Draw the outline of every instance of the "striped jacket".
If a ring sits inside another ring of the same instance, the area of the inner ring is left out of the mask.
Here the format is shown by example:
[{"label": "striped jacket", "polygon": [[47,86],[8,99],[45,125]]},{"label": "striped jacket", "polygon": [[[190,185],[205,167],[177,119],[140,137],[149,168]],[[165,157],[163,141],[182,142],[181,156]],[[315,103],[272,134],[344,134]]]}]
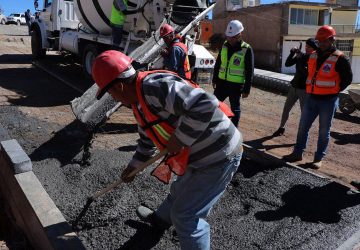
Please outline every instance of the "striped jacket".
[{"label": "striped jacket", "polygon": [[[180,142],[185,146],[191,147],[188,167],[199,168],[204,167],[215,166],[225,162],[240,151],[242,140],[241,134],[233,125],[226,115],[218,108],[219,104],[217,98],[200,88],[193,88],[176,75],[160,73],[155,73],[149,75],[144,78],[142,86],[143,96],[151,111],[160,117],[167,120],[172,126],[176,127],[175,135]],[[138,127],[140,137],[137,148],[130,165],[136,167],[139,162],[144,162],[150,158],[155,153],[156,149],[153,143],[142,129]]]}]

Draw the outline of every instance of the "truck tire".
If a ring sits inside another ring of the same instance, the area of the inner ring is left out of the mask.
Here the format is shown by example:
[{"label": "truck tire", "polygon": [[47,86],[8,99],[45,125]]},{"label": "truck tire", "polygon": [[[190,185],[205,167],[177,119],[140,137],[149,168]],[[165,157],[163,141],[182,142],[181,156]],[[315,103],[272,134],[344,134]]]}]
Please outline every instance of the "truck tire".
[{"label": "truck tire", "polygon": [[43,49],[42,46],[41,34],[37,28],[34,28],[31,33],[31,43],[32,55],[34,59],[40,59],[45,57],[46,53],[46,49]]},{"label": "truck tire", "polygon": [[98,48],[96,45],[92,44],[87,44],[83,50],[82,59],[83,72],[86,77],[90,80],[92,80],[92,67],[94,59],[98,56],[99,52]]},{"label": "truck tire", "polygon": [[20,20],[17,20],[17,24],[16,22],[17,26],[18,26],[22,25],[21,24]]}]

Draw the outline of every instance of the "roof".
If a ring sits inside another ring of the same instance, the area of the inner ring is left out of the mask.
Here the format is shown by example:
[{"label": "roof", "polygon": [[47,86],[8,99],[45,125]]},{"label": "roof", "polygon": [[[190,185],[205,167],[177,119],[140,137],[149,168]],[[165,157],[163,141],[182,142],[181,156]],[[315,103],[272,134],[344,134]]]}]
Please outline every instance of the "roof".
[{"label": "roof", "polygon": [[[263,4],[259,6],[269,6],[274,5],[272,6],[281,5],[292,5],[290,4],[297,5],[312,6],[316,6],[331,7],[337,10],[341,9],[342,10],[360,10],[360,7],[358,6],[344,6],[337,4],[321,3],[317,2],[313,2],[295,1],[286,1],[288,2],[277,3],[267,4]],[[256,8],[257,6],[253,7],[251,8]]]}]

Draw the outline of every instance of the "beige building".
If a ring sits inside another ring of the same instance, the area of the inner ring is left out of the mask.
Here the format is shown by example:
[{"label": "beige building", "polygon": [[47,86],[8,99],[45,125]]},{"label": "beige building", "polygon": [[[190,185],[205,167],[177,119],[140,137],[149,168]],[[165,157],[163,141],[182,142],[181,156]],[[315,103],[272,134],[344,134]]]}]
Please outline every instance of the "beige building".
[{"label": "beige building", "polygon": [[287,68],[284,64],[291,48],[298,45],[302,42],[304,51],[305,40],[310,37],[314,37],[319,27],[326,24],[334,27],[337,32],[337,47],[348,55],[351,61],[354,74],[354,82],[360,83],[360,26],[356,24],[358,9],[358,0],[346,0],[346,6],[338,4],[345,0],[327,0],[334,3],[317,3],[297,1],[289,1],[281,3],[256,6],[257,7],[240,8],[235,11],[227,11],[226,7],[228,0],[218,0],[213,13],[214,33],[223,33],[229,20],[238,19],[243,23],[245,28],[244,33],[244,40],[251,44],[254,50],[255,58],[255,67],[285,73],[295,73],[295,67]]}]

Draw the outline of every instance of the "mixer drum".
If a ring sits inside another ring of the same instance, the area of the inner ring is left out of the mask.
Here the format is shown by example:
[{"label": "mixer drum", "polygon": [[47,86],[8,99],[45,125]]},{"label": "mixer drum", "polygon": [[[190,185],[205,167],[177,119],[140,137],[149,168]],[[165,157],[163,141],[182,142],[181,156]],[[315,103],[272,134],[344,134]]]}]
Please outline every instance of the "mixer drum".
[{"label": "mixer drum", "polygon": [[[82,25],[96,33],[104,35],[111,35],[110,19],[113,0],[74,0],[76,14]],[[179,7],[176,5],[192,6],[202,8],[206,8],[206,0],[178,0],[173,2],[173,13],[171,19],[174,23],[181,25],[187,24],[191,21],[194,12],[194,8]],[[149,25],[142,14],[134,14],[128,16],[124,25],[124,31],[134,30],[135,35],[137,32],[144,31],[148,33]],[[165,6],[165,2],[170,3],[174,1],[155,1],[151,4],[147,4],[145,8],[145,15],[148,20],[154,19],[154,14],[151,6],[156,4],[156,2],[162,2],[161,6]],[[138,3],[138,8],[142,6],[142,1],[132,1]],[[160,15],[165,15],[161,12]],[[160,11],[163,11],[162,7]],[[155,15],[159,15],[157,12]]]}]

